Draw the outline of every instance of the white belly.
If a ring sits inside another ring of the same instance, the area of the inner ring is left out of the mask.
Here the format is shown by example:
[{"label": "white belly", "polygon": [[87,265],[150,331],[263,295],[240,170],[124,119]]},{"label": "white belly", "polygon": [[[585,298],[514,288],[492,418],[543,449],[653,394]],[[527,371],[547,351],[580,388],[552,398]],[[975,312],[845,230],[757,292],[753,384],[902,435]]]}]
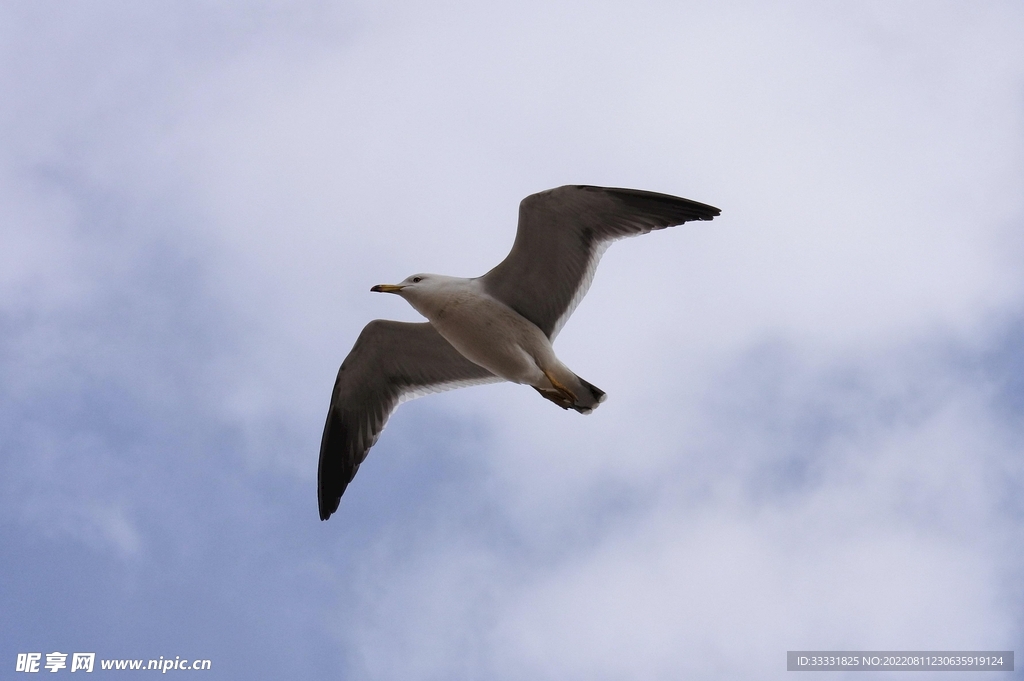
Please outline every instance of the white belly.
[{"label": "white belly", "polygon": [[487,296],[457,296],[428,318],[441,335],[468,359],[506,380],[517,383],[536,385],[544,379],[540,366],[549,366],[554,358],[554,352],[548,339],[538,327],[502,303]]}]

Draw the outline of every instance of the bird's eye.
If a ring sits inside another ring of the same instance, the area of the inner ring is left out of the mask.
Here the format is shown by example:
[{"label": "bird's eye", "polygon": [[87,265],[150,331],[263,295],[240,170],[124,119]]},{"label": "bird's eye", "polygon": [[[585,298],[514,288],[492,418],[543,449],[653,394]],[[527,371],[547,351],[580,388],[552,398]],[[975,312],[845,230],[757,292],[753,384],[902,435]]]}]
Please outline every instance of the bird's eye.
[{"label": "bird's eye", "polygon": [[413,283],[419,283],[422,279],[422,277],[417,276],[412,279]]}]

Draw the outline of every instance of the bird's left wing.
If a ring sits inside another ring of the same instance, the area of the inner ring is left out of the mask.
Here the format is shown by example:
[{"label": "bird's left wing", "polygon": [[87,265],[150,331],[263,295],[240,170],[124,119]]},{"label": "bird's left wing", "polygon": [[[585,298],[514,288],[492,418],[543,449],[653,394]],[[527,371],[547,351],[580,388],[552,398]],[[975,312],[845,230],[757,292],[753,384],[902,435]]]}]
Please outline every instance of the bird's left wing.
[{"label": "bird's left wing", "polygon": [[520,204],[518,229],[512,249],[505,259],[480,279],[489,293],[535,324],[552,340],[588,290],[601,255],[612,241],[696,220],[711,220],[720,213],[718,208],[679,197],[639,190],[569,185],[527,196]]},{"label": "bird's left wing", "polygon": [[368,323],[339,369],[322,438],[318,474],[318,501],[320,517],[325,521],[338,507],[342,495],[384,427],[391,413],[400,402],[429,393],[502,380],[465,358],[446,341],[430,324],[376,320]]}]

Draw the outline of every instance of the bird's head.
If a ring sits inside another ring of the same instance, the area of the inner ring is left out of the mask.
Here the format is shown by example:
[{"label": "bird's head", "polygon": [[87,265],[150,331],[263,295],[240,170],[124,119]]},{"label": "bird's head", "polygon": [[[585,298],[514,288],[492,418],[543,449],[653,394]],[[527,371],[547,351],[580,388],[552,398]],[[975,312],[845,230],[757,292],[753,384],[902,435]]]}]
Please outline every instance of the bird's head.
[{"label": "bird's head", "polygon": [[398,284],[381,284],[373,286],[370,290],[374,292],[394,293],[404,297],[415,291],[421,291],[430,289],[435,282],[434,275],[420,273],[411,275]]},{"label": "bird's head", "polygon": [[398,284],[382,284],[371,287],[371,291],[397,294],[408,301],[416,310],[429,317],[434,308],[444,303],[452,293],[469,281],[461,278],[425,273],[411,275]]}]

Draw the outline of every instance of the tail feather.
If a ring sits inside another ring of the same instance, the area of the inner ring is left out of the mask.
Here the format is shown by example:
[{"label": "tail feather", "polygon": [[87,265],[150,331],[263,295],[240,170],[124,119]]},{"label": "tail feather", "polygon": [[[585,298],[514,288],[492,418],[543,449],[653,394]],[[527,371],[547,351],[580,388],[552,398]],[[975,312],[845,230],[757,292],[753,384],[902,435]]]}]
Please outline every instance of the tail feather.
[{"label": "tail feather", "polygon": [[571,405],[573,409],[580,413],[587,414],[591,413],[596,407],[606,399],[606,393],[592,384],[578,376],[575,376],[580,385],[585,389],[585,394],[578,394],[575,404]]},{"label": "tail feather", "polygon": [[540,385],[533,386],[544,398],[553,402],[564,409],[572,409],[583,414],[589,414],[602,402],[606,399],[606,394],[594,385],[581,378],[562,364],[549,372],[545,371],[546,380]]}]

